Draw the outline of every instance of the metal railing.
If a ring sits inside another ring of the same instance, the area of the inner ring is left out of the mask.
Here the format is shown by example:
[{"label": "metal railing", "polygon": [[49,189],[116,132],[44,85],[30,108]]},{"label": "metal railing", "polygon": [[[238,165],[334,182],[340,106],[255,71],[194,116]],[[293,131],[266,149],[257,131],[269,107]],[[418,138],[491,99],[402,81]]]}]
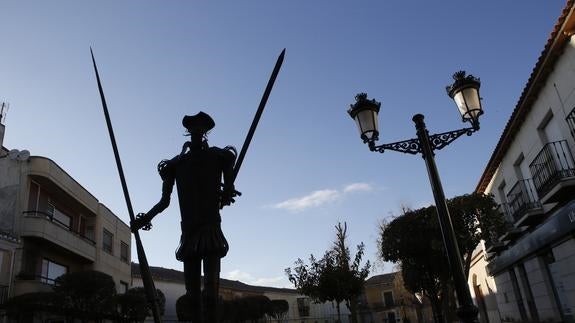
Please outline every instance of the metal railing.
[{"label": "metal railing", "polygon": [[571,135],[575,138],[575,106],[568,115],[567,114],[566,121],[569,127]]},{"label": "metal railing", "polygon": [[537,195],[532,179],[523,179],[516,182],[507,195],[508,207],[509,213],[515,222],[519,220],[527,211],[534,209],[541,208],[542,206]]},{"label": "metal railing", "polygon": [[54,285],[55,283],[55,279],[38,274],[37,274],[26,272],[17,275],[16,279],[23,281],[33,281],[48,285]]},{"label": "metal railing", "polygon": [[8,298],[8,290],[9,290],[8,286],[2,285],[0,285],[0,305],[4,304]]},{"label": "metal railing", "polygon": [[67,230],[71,233],[85,240],[92,245],[96,245],[96,243],[92,238],[85,235],[79,232],[74,231],[74,230],[64,223],[63,223],[53,216],[53,214],[47,212],[35,210],[22,211],[22,214],[25,216],[43,218],[60,226]]},{"label": "metal railing", "polygon": [[513,218],[511,217],[507,203],[501,203],[500,205],[499,203],[497,209],[500,214],[502,214],[506,222],[510,222],[511,223],[513,222]]},{"label": "metal railing", "polygon": [[545,144],[541,150],[530,165],[529,167],[533,178],[534,185],[539,196],[543,197],[547,193],[562,179],[575,176],[575,170],[574,161],[566,140],[562,140]]}]

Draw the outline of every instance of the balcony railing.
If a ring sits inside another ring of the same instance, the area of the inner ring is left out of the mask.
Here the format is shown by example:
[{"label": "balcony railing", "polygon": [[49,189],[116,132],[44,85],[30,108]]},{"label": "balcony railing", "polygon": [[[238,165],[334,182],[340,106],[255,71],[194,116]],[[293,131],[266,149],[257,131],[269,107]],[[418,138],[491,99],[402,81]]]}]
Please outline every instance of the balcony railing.
[{"label": "balcony railing", "polygon": [[85,240],[90,243],[90,244],[95,245],[96,243],[92,238],[80,233],[73,230],[67,224],[63,223],[60,221],[50,213],[41,211],[33,210],[31,211],[22,211],[23,215],[31,217],[36,217],[43,218],[60,226],[64,228],[73,234]]},{"label": "balcony railing", "polygon": [[575,138],[575,108],[573,108],[566,118],[566,121],[568,125],[572,136]]},{"label": "balcony railing", "polygon": [[509,214],[513,219],[514,222],[518,221],[524,216],[527,211],[541,208],[542,206],[536,193],[533,183],[532,179],[524,179],[518,181],[511,189],[507,195],[508,206]]},{"label": "balcony railing", "polygon": [[2,285],[0,285],[0,305],[4,304],[8,298],[8,286]]},{"label": "balcony railing", "polygon": [[549,143],[545,145],[532,162],[529,167],[532,175],[534,184],[537,192],[540,197],[544,196],[560,181],[566,178],[573,177],[575,176],[575,166],[574,161],[566,140],[562,140]]}]

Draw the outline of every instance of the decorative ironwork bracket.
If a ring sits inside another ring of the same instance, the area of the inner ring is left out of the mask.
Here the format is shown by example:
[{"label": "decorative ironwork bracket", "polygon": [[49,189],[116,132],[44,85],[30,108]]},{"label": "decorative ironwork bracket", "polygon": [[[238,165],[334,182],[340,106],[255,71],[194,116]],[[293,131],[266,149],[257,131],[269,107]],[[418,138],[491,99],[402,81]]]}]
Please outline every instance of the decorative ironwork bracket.
[{"label": "decorative ironwork bracket", "polygon": [[[386,150],[391,150],[415,155],[422,152],[421,144],[418,138],[407,140],[375,146],[375,142],[368,142],[371,151],[376,151],[382,153]],[[465,134],[469,136],[478,129],[470,127],[447,132],[436,134],[429,136],[430,144],[433,151],[442,149],[461,136]]]}]

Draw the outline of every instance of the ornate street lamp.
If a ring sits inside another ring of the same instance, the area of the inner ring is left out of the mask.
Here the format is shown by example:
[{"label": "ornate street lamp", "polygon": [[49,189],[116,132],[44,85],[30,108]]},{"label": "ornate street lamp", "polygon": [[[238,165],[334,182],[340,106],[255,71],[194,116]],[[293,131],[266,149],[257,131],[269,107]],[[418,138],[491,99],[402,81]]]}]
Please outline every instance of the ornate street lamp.
[{"label": "ornate street lamp", "polygon": [[382,153],[386,150],[392,150],[412,154],[421,154],[425,161],[435,202],[444,245],[449,263],[449,267],[453,278],[459,306],[457,313],[461,322],[472,323],[478,322],[478,309],[473,303],[464,272],[457,242],[442,186],[434,159],[434,150],[440,150],[464,134],[470,135],[479,129],[479,117],[483,112],[479,95],[480,79],[467,74],[463,70],[453,74],[454,83],[446,88],[449,96],[454,100],[461,114],[463,122],[470,122],[471,127],[437,134],[429,135],[424,122],[424,115],[418,114],[413,116],[418,138],[376,146],[376,142],[379,138],[377,116],[381,104],[373,99],[369,100],[366,93],[356,94],[356,101],[347,112],[356,121],[362,140],[369,145],[370,150]]},{"label": "ornate street lamp", "polygon": [[464,71],[459,71],[453,75],[454,81],[452,85],[446,87],[448,94],[455,102],[462,116],[462,121],[464,122],[469,121],[477,131],[479,128],[479,116],[483,114],[481,103],[481,99],[479,95],[480,80],[470,75],[466,76]]}]

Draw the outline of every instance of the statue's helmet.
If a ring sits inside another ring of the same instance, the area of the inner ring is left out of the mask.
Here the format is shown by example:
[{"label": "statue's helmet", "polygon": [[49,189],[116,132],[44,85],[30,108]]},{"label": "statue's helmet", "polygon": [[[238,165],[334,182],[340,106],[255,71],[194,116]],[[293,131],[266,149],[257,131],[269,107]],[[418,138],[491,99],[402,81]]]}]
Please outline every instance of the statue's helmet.
[{"label": "statue's helmet", "polygon": [[182,122],[183,126],[187,129],[189,133],[199,133],[203,134],[207,132],[212,129],[215,125],[214,120],[206,113],[201,111],[195,115],[189,116],[187,115],[183,117]]}]

